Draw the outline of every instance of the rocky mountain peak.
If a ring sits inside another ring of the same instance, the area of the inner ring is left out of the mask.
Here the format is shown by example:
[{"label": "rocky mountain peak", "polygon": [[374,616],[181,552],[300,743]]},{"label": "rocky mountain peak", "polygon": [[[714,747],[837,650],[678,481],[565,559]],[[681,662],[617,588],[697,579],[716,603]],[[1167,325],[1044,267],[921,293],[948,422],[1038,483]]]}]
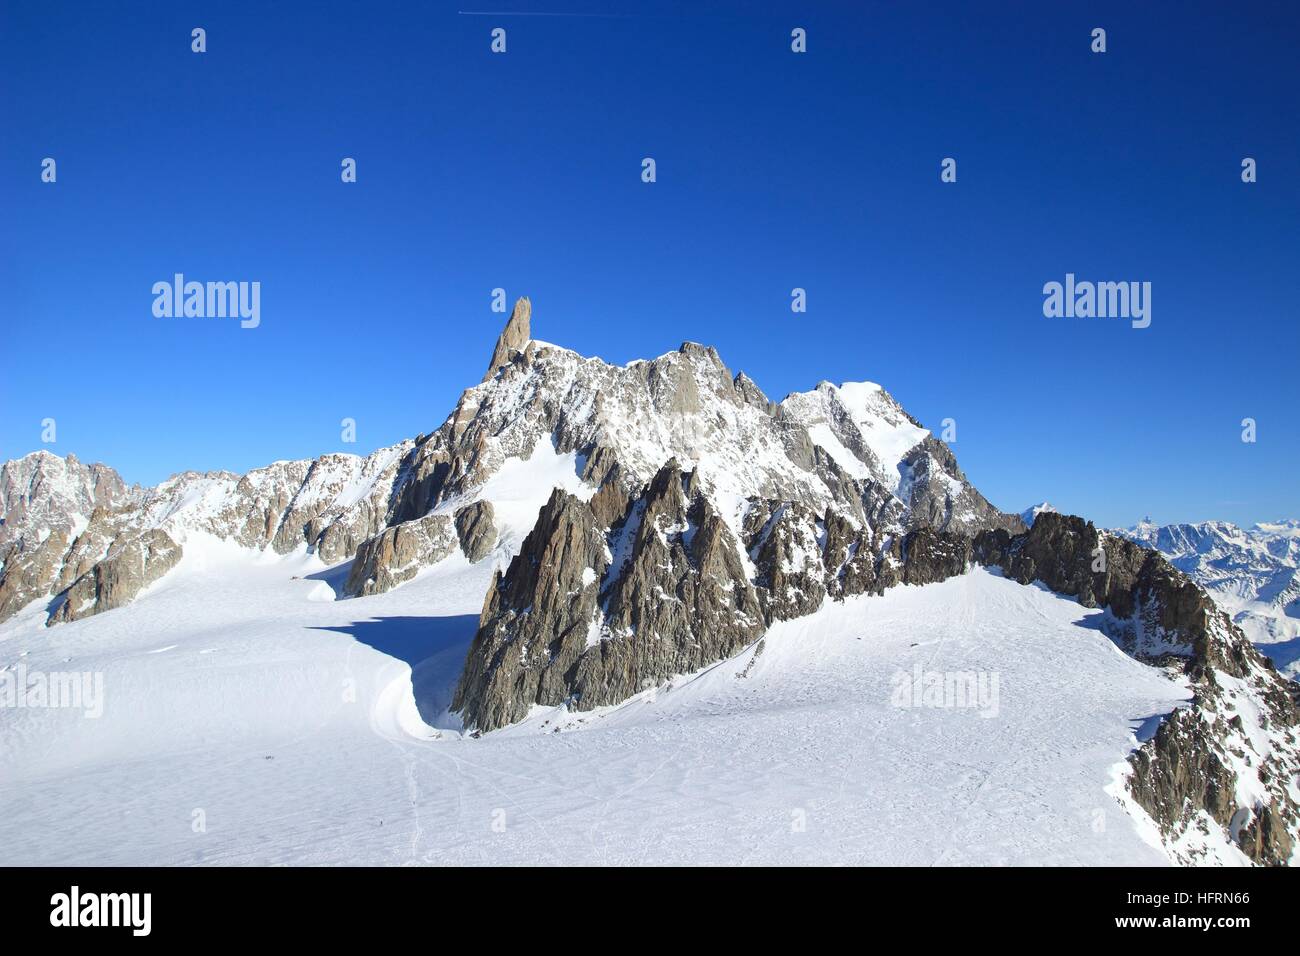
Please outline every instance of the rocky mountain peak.
[{"label": "rocky mountain peak", "polygon": [[737,373],[733,379],[733,386],[736,392],[745,403],[752,405],[763,410],[766,414],[775,416],[777,408],[776,403],[772,402],[757,384],[746,374],[746,373],[742,371]]},{"label": "rocky mountain peak", "polygon": [[528,297],[520,297],[516,302],[509,319],[497,340],[489,366],[482,381],[490,380],[499,368],[509,364],[514,353],[522,352],[531,338],[530,328],[531,304]]},{"label": "rocky mountain peak", "polygon": [[101,463],[85,465],[72,453],[63,458],[44,449],[0,465],[0,518],[9,531],[9,535],[0,535],[0,541],[16,532],[18,526],[36,523],[75,524],[78,518],[87,518],[97,507],[116,503],[128,497],[128,487],[115,470]]},{"label": "rocky mountain peak", "polygon": [[[357,557],[348,593],[374,593],[398,585],[460,544],[470,560],[483,560],[498,540],[488,485],[507,463],[573,456],[578,487],[587,487],[596,529],[608,529],[675,458],[683,493],[701,515],[701,496],[734,538],[742,536],[750,503],[761,499],[768,514],[797,501],[801,526],[784,539],[795,510],[782,523],[782,549],[804,541],[808,516],[842,515],[847,543],[868,526],[872,535],[898,533],[923,524],[967,532],[1016,521],[999,513],[968,484],[949,452],[876,384],[829,385],[776,404],[745,374],[732,375],[715,348],[688,341],[657,358],[616,365],[531,339],[531,302],[521,296],[499,336],[486,377],[465,394],[438,430],[367,456],[327,455],[313,461],[277,462],[247,474],[184,472],[153,488],[124,491],[117,475],[48,455],[11,462],[0,477],[0,544],[28,522],[13,507],[30,515],[34,488],[50,486],[53,472],[84,471],[86,492],[62,496],[42,510],[41,527],[66,529],[48,540],[27,536],[7,558],[0,547],[0,619],[37,598],[53,597],[146,531],[159,528],[178,548],[144,541],[121,567],[166,556],[168,568],[193,530],[214,535],[248,548],[284,554],[304,545],[329,564]],[[68,605],[60,621],[97,613],[113,605],[88,598]],[[130,601],[129,588],[117,587],[115,602]],[[480,499],[486,506],[461,515],[460,509]],[[695,515],[675,519],[699,528]]]}]

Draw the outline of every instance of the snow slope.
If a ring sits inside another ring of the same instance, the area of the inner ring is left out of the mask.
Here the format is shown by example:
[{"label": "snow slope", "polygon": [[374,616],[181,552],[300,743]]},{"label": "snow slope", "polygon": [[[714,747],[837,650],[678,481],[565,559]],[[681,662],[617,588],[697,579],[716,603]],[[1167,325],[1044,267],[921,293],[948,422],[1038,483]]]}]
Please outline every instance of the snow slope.
[{"label": "snow slope", "polygon": [[[303,553],[253,560],[234,544],[194,539],[179,567],[127,607],[48,630],[34,608],[0,625],[0,667],[103,672],[107,702],[98,720],[60,709],[0,709],[0,864],[807,863],[963,864],[979,863],[1158,864],[1168,860],[1108,790],[1136,738],[1188,694],[1176,682],[1124,655],[1094,627],[1099,612],[979,570],[939,584],[829,605],[807,618],[775,625],[757,648],[601,712],[538,711],[523,723],[477,739],[464,738],[444,707],[473,633],[488,578],[505,550],[472,567],[456,554],[386,595],[329,601],[346,567],[327,569]],[[899,707],[899,678],[921,672],[970,672],[997,679],[996,707]]]}]

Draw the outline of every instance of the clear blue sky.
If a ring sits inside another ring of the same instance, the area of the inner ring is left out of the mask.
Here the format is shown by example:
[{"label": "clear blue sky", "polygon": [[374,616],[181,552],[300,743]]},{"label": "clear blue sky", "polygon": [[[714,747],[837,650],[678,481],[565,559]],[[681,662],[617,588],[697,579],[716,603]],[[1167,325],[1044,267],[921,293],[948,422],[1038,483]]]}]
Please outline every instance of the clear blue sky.
[{"label": "clear blue sky", "polygon": [[[826,379],[879,381],[927,426],[957,420],[956,456],[973,481],[999,506],[1016,511],[1042,498],[1104,524],[1220,518],[1244,522],[1300,515],[1300,314],[1300,14],[1296,3],[599,3],[571,0],[428,3],[6,3],[0,13],[0,459],[39,449],[42,418],[58,420],[57,452],[113,464],[128,480],[151,484],[183,468],[237,470],[332,450],[366,451],[439,426],[463,388],[478,381],[503,318],[489,310],[491,288],[532,296],[535,336],[619,363],[662,353],[689,339],[711,344],[776,398]],[[1041,286],[1070,272],[1087,279],[1151,281],[1153,325],[1140,331],[1121,320],[1044,318]],[[151,286],[178,271],[196,280],[260,280],[262,326],[243,331],[234,320],[154,318]],[[627,14],[622,16],[465,16],[469,10]],[[792,27],[807,28],[809,53],[790,53]],[[359,182],[340,183],[342,157],[357,158]],[[489,52],[489,31],[507,28],[507,54]],[[1242,157],[1258,159],[1259,182],[1240,182]],[[808,313],[790,312],[792,287],[808,289]],[[1108,29],[1106,54],[1089,52],[1092,27]],[[940,183],[939,162],[958,159],[958,183]],[[341,444],[342,417],[358,420],[357,444]],[[207,29],[208,52],[190,52],[192,27]],[[1258,420],[1258,443],[1239,440],[1244,416]],[[58,183],[40,182],[40,161],[57,159]],[[658,183],[640,182],[644,156],[657,159]]]}]

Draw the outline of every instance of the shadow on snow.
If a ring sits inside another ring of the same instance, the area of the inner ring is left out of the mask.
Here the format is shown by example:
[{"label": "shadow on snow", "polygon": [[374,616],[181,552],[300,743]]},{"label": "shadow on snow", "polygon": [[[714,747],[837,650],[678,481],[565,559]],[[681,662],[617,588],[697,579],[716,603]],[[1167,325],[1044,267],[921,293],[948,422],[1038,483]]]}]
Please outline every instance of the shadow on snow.
[{"label": "shadow on snow", "polygon": [[431,726],[438,726],[445,718],[471,642],[478,626],[477,614],[444,616],[400,616],[372,618],[341,625],[317,626],[311,629],[330,631],[346,634],[388,656],[406,663],[411,667],[415,703],[422,719]]}]

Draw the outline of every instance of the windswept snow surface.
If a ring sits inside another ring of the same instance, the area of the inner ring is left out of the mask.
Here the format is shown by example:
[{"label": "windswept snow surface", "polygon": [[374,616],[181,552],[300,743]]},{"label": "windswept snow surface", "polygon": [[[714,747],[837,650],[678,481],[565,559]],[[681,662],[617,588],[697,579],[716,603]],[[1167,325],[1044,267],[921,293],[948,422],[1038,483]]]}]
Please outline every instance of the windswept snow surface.
[{"label": "windswept snow surface", "polygon": [[[758,648],[607,710],[585,713],[538,709],[527,722],[477,739],[464,738],[446,709],[499,551],[473,567],[457,554],[386,595],[325,601],[347,568],[324,569],[304,554],[257,560],[228,544],[191,542],[180,567],[128,607],[50,629],[34,607],[0,627],[0,667],[103,673],[104,713],[98,720],[64,709],[0,709],[0,864],[604,864],[608,863],[1159,864],[1168,860],[1108,790],[1142,727],[1189,695],[1179,684],[1122,654],[1094,625],[1100,613],[978,570],[944,583],[827,605],[809,618],[776,625]],[[970,672],[983,680],[984,697],[967,707],[901,706],[900,681],[931,672]]]}]

